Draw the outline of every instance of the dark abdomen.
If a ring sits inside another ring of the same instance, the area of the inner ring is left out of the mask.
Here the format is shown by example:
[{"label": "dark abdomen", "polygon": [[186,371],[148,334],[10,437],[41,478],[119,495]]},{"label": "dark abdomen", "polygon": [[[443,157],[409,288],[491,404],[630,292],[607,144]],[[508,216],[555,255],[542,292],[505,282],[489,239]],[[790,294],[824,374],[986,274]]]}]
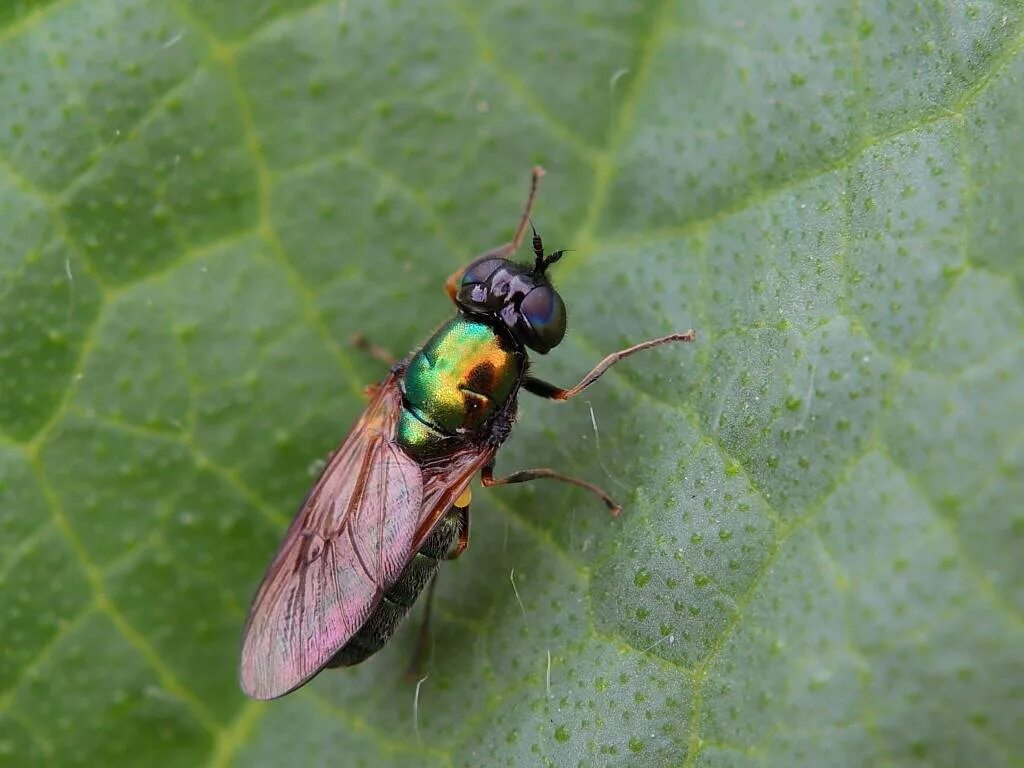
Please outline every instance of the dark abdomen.
[{"label": "dark abdomen", "polygon": [[441,560],[449,552],[458,536],[460,511],[453,506],[441,520],[394,584],[384,595],[374,611],[360,629],[328,663],[328,667],[350,666],[360,663],[381,649],[388,641],[421,592],[438,570]]}]

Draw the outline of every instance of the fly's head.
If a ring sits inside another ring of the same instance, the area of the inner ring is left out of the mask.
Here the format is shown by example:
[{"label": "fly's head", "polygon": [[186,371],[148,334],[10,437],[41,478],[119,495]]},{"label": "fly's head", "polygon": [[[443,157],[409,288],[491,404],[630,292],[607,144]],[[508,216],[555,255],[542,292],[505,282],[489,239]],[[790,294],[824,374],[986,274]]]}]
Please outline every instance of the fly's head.
[{"label": "fly's head", "polygon": [[534,265],[524,265],[503,258],[485,256],[473,262],[464,270],[455,295],[456,304],[469,314],[485,316],[503,324],[515,339],[527,347],[541,354],[546,354],[563,340],[566,328],[566,310],[563,300],[551,283],[547,273],[547,268],[561,257],[565,251],[560,251],[544,256],[539,245],[540,238],[534,235],[536,258]]}]

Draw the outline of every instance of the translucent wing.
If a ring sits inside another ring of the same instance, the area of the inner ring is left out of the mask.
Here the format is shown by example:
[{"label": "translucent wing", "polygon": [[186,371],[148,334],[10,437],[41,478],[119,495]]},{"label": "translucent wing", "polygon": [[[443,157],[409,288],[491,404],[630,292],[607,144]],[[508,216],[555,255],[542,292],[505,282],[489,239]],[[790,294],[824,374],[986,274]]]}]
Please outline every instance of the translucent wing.
[{"label": "translucent wing", "polygon": [[365,621],[388,586],[398,577],[408,560],[419,525],[423,489],[420,467],[391,440],[401,400],[393,375],[382,386],[351,433],[331,459],[293,521],[253,601],[244,633],[240,677],[244,691],[257,699],[273,698],[294,689],[315,674]]},{"label": "translucent wing", "polygon": [[275,698],[296,689],[320,671],[369,617],[385,591],[395,582],[418,547],[483,464],[495,453],[492,448],[466,446],[442,461],[422,468],[394,442],[394,432],[401,406],[401,396],[394,372],[384,381],[366,411],[326,467],[294,519],[252,603],[243,636],[240,682],[245,693],[257,699]]}]

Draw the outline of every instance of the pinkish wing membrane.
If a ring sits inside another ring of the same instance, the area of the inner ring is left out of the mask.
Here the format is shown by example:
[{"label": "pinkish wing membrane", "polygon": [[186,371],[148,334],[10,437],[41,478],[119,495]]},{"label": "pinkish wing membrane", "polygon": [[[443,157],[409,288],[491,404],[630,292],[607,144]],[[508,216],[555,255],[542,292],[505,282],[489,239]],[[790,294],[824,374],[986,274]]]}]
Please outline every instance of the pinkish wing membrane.
[{"label": "pinkish wing membrane", "polygon": [[421,520],[423,481],[420,466],[391,441],[401,398],[389,378],[326,468],[292,524],[253,602],[244,634],[240,675],[242,688],[253,698],[270,699],[291,691],[316,674],[362,625],[385,591],[396,579],[411,555]]}]

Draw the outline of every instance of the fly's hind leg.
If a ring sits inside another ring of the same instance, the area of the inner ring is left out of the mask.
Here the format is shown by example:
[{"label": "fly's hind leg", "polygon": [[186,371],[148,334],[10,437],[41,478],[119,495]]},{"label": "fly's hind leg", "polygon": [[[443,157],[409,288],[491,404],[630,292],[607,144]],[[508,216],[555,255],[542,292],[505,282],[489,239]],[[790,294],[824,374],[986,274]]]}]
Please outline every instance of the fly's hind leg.
[{"label": "fly's hind leg", "polygon": [[418,630],[416,643],[413,654],[405,673],[406,681],[414,682],[420,679],[424,668],[428,649],[430,616],[438,577],[436,573],[431,579],[427,591],[427,595],[424,613]]},{"label": "fly's hind leg", "polygon": [[[539,181],[545,174],[544,169],[539,165],[532,168],[530,188],[523,211],[514,233],[512,240],[498,247],[477,256],[474,261],[487,257],[502,258],[510,258],[519,248],[525,235],[526,229],[530,221],[530,216],[537,192]],[[454,301],[465,267],[462,267],[450,275],[445,282],[445,289],[450,298]]]},{"label": "fly's hind leg", "polygon": [[[437,580],[436,572],[429,583],[423,618],[418,630],[416,644],[412,658],[407,668],[405,676],[408,681],[413,682],[420,679],[425,665],[428,649],[430,620]],[[470,527],[469,506],[471,495],[468,488],[452,506],[459,514],[458,538],[454,549],[449,552],[444,556],[446,560],[455,560],[468,548]]]},{"label": "fly's hind leg", "polygon": [[470,535],[470,509],[471,493],[469,488],[467,488],[453,506],[459,514],[459,523],[458,536],[455,549],[445,555],[445,560],[454,560],[459,558],[468,547]]}]

